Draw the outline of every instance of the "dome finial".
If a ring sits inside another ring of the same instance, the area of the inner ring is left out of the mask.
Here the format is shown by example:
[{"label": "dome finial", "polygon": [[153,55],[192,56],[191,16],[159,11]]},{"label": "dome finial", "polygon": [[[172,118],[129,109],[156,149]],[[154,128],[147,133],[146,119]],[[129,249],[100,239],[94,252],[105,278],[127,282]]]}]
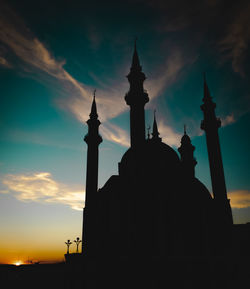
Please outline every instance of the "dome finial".
[{"label": "dome finial", "polygon": [[184,144],[186,144],[189,143],[187,144],[191,143],[190,137],[188,136],[186,128],[187,128],[186,124],[184,124],[184,134],[181,139],[181,143]]}]

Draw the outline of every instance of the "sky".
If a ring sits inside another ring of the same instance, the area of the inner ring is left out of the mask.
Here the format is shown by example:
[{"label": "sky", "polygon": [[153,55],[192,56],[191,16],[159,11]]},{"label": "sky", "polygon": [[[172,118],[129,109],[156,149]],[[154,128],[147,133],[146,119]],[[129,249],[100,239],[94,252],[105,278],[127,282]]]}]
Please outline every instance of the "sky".
[{"label": "sky", "polygon": [[[180,146],[184,123],[196,149],[194,154],[197,160],[196,175],[212,193],[205,136],[199,127],[203,116],[200,107],[203,95],[203,72],[206,72],[206,78],[212,96],[217,105],[215,114],[223,120],[219,132],[227,189],[233,211],[234,224],[250,222],[250,183],[249,172],[250,78],[249,64],[250,24],[250,1],[201,0],[197,1],[136,0],[130,1],[54,1],[0,0],[0,94],[1,98],[0,113],[0,263],[10,263],[32,261],[62,261],[66,250],[65,241],[81,237],[82,219],[82,210],[84,203],[87,146],[83,139],[87,132],[86,122],[89,117],[94,88],[96,91],[96,99],[99,118],[101,122],[100,131],[104,141],[99,148],[99,187],[103,186],[110,176],[118,173],[118,163],[130,144],[129,135],[129,107],[125,104],[124,97],[129,88],[126,76],[130,69],[135,36],[141,64],[147,78],[144,84],[151,101],[145,106],[146,126],[152,126],[153,112],[155,108],[160,134],[164,142],[176,149]],[[73,243],[69,251],[75,252],[76,247]]]}]

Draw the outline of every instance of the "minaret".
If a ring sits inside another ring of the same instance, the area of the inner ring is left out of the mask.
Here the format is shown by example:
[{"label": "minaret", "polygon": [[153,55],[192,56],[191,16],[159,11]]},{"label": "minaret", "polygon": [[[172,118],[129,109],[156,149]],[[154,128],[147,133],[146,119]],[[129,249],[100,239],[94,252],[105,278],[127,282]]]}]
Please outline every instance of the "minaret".
[{"label": "minaret", "polygon": [[224,215],[223,220],[229,224],[233,223],[232,217],[232,213],[230,203],[227,197],[227,193],[224,174],[220,145],[219,140],[218,129],[221,125],[221,120],[215,116],[215,110],[216,104],[212,101],[212,97],[210,95],[209,89],[206,82],[205,75],[204,77],[204,92],[203,103],[201,106],[204,115],[204,119],[201,123],[201,129],[205,131],[210,169],[211,178],[212,184],[213,195],[221,214]]},{"label": "minaret", "polygon": [[154,114],[153,129],[152,136],[151,140],[161,142],[162,139],[159,137],[159,133],[157,124],[155,115],[155,111],[154,109]]},{"label": "minaret", "polygon": [[144,108],[145,104],[149,101],[148,95],[143,87],[143,83],[146,78],[144,73],[142,72],[142,68],[140,65],[139,58],[137,53],[136,44],[135,40],[133,59],[132,57],[132,65],[129,73],[127,76],[130,86],[129,92],[126,94],[125,99],[126,103],[130,106],[130,128],[131,148],[137,148],[145,142],[145,117]]},{"label": "minaret", "polygon": [[181,162],[183,170],[184,176],[186,178],[190,179],[195,177],[195,167],[197,163],[197,162],[193,155],[195,148],[192,144],[189,136],[187,135],[186,131],[186,127],[184,124],[184,134],[181,140],[181,145],[178,149],[179,152],[181,156]]},{"label": "minaret", "polygon": [[88,128],[88,133],[83,140],[88,144],[87,155],[87,162],[86,181],[85,206],[83,216],[83,220],[84,220],[83,224],[82,249],[83,247],[82,253],[86,245],[86,241],[88,238],[88,230],[90,227],[89,223],[90,221],[89,213],[91,209],[89,209],[93,206],[92,201],[93,197],[94,198],[98,188],[98,145],[102,142],[102,138],[99,134],[98,130],[101,123],[98,119],[98,117],[95,99],[95,90],[92,103],[90,117],[87,122]]}]

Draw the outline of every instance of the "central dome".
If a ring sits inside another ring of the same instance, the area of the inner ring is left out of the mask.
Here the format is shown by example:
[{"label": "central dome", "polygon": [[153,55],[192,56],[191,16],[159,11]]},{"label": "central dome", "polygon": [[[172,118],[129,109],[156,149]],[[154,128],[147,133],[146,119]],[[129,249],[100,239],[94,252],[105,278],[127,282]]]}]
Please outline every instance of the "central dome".
[{"label": "central dome", "polygon": [[152,168],[156,168],[166,170],[171,170],[171,168],[175,168],[179,166],[180,160],[177,153],[168,145],[160,141],[151,139],[145,141],[144,145],[142,145],[138,151],[132,148],[128,149],[123,156],[119,165],[119,172],[121,173],[125,171],[131,170],[134,166],[136,162],[139,162],[140,166],[145,169]]}]

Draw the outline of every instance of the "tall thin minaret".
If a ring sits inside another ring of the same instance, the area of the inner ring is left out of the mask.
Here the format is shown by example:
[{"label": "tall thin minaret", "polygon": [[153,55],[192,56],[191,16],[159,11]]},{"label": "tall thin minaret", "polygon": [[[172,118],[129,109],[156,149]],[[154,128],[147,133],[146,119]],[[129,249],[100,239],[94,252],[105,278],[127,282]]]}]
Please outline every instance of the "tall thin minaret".
[{"label": "tall thin minaret", "polygon": [[90,117],[87,122],[88,128],[88,133],[83,140],[88,144],[87,155],[87,162],[86,181],[85,206],[83,214],[82,247],[82,253],[87,245],[87,241],[89,234],[91,218],[89,213],[93,205],[91,200],[94,198],[98,188],[98,145],[102,142],[102,138],[99,134],[99,125],[101,124],[98,117],[95,99],[95,90],[92,103]]},{"label": "tall thin minaret", "polygon": [[145,142],[145,117],[144,108],[145,104],[149,101],[148,95],[143,87],[143,83],[146,78],[144,73],[142,72],[142,68],[140,65],[139,59],[136,47],[136,41],[135,41],[133,58],[132,59],[132,65],[129,73],[127,77],[130,84],[130,91],[126,94],[125,99],[126,103],[130,106],[130,130],[131,148],[137,148]]},{"label": "tall thin minaret", "polygon": [[156,119],[156,112],[154,109],[154,114],[153,127],[152,136],[151,140],[161,142],[162,139],[159,137],[159,133],[157,124]]},{"label": "tall thin minaret", "polygon": [[178,149],[179,152],[181,156],[181,162],[184,175],[184,177],[190,179],[195,177],[195,167],[197,163],[197,162],[193,155],[195,148],[192,144],[189,136],[187,135],[186,131],[186,127],[184,124],[184,134],[181,140],[181,145]]},{"label": "tall thin minaret", "polygon": [[210,95],[209,89],[206,82],[205,75],[204,76],[204,92],[203,103],[201,106],[204,115],[204,119],[201,123],[201,129],[205,131],[210,169],[211,178],[212,184],[213,196],[217,206],[220,210],[221,215],[228,224],[233,224],[232,213],[230,203],[227,197],[227,192],[226,188],[222,158],[219,140],[218,129],[221,125],[221,120],[215,116],[215,110],[216,104],[212,101],[212,97]]}]

